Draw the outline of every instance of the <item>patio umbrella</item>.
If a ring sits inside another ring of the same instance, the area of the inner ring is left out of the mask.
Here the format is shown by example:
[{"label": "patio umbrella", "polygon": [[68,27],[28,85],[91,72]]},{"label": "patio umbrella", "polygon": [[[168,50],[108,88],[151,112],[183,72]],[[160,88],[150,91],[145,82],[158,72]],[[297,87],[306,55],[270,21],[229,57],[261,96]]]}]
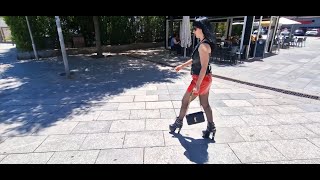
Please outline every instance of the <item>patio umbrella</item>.
[{"label": "patio umbrella", "polygon": [[183,18],[182,22],[180,26],[180,33],[181,47],[184,47],[184,57],[186,57],[186,48],[191,46],[192,42],[190,27],[190,17],[188,16],[183,16]]},{"label": "patio umbrella", "polygon": [[281,17],[279,20],[279,24],[282,25],[289,25],[298,24],[302,24],[300,22],[288,19],[287,18]]},{"label": "patio umbrella", "polygon": [[279,26],[286,25],[291,25],[291,29],[290,34],[292,34],[293,29],[293,25],[296,24],[302,24],[300,22],[292,20],[282,17],[279,19]]}]

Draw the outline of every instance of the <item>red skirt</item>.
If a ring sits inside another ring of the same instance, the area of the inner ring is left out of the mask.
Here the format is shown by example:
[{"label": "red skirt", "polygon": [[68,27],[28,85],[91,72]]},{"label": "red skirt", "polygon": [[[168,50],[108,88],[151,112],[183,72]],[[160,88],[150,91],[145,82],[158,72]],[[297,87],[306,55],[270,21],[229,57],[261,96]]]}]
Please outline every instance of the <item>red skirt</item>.
[{"label": "red skirt", "polygon": [[[201,85],[200,84],[200,89],[198,93],[194,95],[202,95],[208,93],[210,89],[212,82],[212,74],[207,74],[203,79]],[[196,85],[199,75],[192,75],[192,80],[187,90],[187,92],[191,93],[193,90],[193,89]]]}]

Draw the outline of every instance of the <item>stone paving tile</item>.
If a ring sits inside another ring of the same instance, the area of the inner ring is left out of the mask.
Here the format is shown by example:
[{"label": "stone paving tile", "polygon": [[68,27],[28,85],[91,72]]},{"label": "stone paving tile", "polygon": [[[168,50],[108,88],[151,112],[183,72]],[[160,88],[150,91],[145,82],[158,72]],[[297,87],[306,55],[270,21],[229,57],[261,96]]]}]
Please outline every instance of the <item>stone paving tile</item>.
[{"label": "stone paving tile", "polygon": [[217,94],[213,93],[209,95],[209,99],[210,101],[213,100],[226,100],[231,99],[231,98],[228,93],[221,93]]},{"label": "stone paving tile", "polygon": [[320,138],[308,138],[309,141],[315,145],[320,148]]},{"label": "stone paving tile", "polygon": [[312,123],[306,124],[308,123],[304,124],[300,124],[303,126],[315,133],[315,134],[320,135],[320,123]]},{"label": "stone paving tile", "polygon": [[133,100],[135,96],[114,96],[116,97],[112,97],[107,101],[110,102],[120,102],[118,103],[123,102],[133,102]]},{"label": "stone paving tile", "polygon": [[94,104],[91,106],[93,110],[94,109],[96,111],[107,111],[118,110],[119,107],[121,103],[112,103],[106,102],[108,103],[98,104]]},{"label": "stone paving tile", "polygon": [[146,102],[146,109],[168,109],[173,108],[172,102],[170,101],[163,101],[161,102]]},{"label": "stone paving tile", "polygon": [[35,153],[17,154],[10,154],[0,162],[2,164],[46,164],[51,157],[52,157],[53,153],[54,152],[47,152],[45,153]]},{"label": "stone paving tile", "polygon": [[255,106],[272,106],[279,105],[273,101],[269,99],[250,99],[246,101],[250,102],[249,103]]},{"label": "stone paving tile", "polygon": [[48,164],[94,164],[97,157],[98,157],[99,151],[100,150],[92,150],[88,151],[67,151],[55,152],[48,162]]},{"label": "stone paving tile", "polygon": [[270,99],[279,105],[297,105],[302,103],[299,101],[294,100],[286,98],[277,98],[273,99]]},{"label": "stone paving tile", "polygon": [[253,105],[248,102],[249,101],[243,100],[223,100],[224,103],[229,107],[240,107],[247,106],[251,106]]},{"label": "stone paving tile", "polygon": [[152,101],[158,101],[159,99],[158,95],[148,95],[144,96],[140,95],[136,95],[138,96],[135,96],[134,100],[135,102],[139,102],[143,101],[141,102]]},{"label": "stone paving tile", "polygon": [[100,115],[97,120],[99,121],[100,120],[121,120],[130,119],[130,110],[120,110],[122,111],[118,110],[120,111],[102,111]]},{"label": "stone paving tile", "polygon": [[[195,100],[191,102],[189,106],[189,108],[199,108],[200,106],[200,102],[196,100]],[[179,108],[180,110],[181,106],[181,101],[172,101],[172,103],[174,108]]]},{"label": "stone paving tile", "polygon": [[162,131],[144,131],[142,132],[127,132],[125,138],[123,146],[124,148],[133,147],[145,147],[160,146],[164,146],[164,139]]},{"label": "stone paving tile", "polygon": [[150,90],[129,90],[131,91],[127,90],[127,91],[118,95],[123,96],[128,96],[143,95],[149,95],[146,93]]},{"label": "stone paving tile", "polygon": [[294,105],[281,105],[277,106],[268,106],[276,110],[277,112],[282,113],[297,113],[301,112],[301,113],[305,112],[304,110]]},{"label": "stone paving tile", "polygon": [[248,93],[251,95],[255,98],[262,99],[272,99],[276,97],[273,95],[268,94],[264,93]]},{"label": "stone paving tile", "polygon": [[4,142],[8,137],[1,137],[0,135],[0,143]]},{"label": "stone paving tile", "polygon": [[295,124],[291,125],[283,125],[269,126],[272,130],[281,136],[282,138],[286,139],[290,139],[307,138],[311,138],[318,137],[320,136],[316,134],[299,124]]},{"label": "stone paving tile", "polygon": [[66,119],[66,120],[71,121],[92,121],[97,120],[99,116],[101,113],[101,111],[95,111],[87,112],[83,111],[83,112],[76,113],[69,115]]},{"label": "stone paving tile", "polygon": [[211,107],[227,107],[227,105],[222,101],[224,100],[209,100],[209,103]]},{"label": "stone paving tile", "polygon": [[129,148],[125,149],[113,149],[101,150],[98,157],[97,156],[96,164],[143,164],[144,158],[143,160],[144,155],[144,151],[143,148]]},{"label": "stone paving tile", "polygon": [[147,131],[152,130],[169,130],[169,125],[173,123],[175,119],[146,119],[145,127]]},{"label": "stone paving tile", "polygon": [[169,95],[169,91],[166,89],[162,89],[160,90],[148,90],[146,91],[146,95]]},{"label": "stone paving tile", "polygon": [[57,151],[76,150],[78,150],[83,142],[87,135],[83,134],[78,134],[76,135],[51,135],[43,142],[42,143],[35,151],[36,152],[40,152]]},{"label": "stone paving tile", "polygon": [[160,110],[158,109],[154,110],[131,110],[130,119],[141,119],[156,118],[160,118]]},{"label": "stone paving tile", "polygon": [[0,154],[17,153],[23,153],[34,152],[34,151],[46,138],[46,136],[27,136],[23,137],[10,137],[0,144]]},{"label": "stone paving tile", "polygon": [[216,127],[229,127],[244,126],[248,126],[248,124],[239,117],[241,116],[219,116],[215,118],[214,119],[214,120]]},{"label": "stone paving tile", "polygon": [[276,161],[287,160],[286,158],[269,143],[265,141],[258,141],[254,142],[247,142],[229,143],[230,146],[233,151],[243,164],[244,163],[252,163],[268,161]]},{"label": "stone paving tile", "polygon": [[228,116],[244,115],[250,114],[248,112],[244,111],[242,107],[241,108],[239,107],[217,107],[215,108],[221,115]]},{"label": "stone paving tile", "polygon": [[294,159],[305,159],[320,158],[320,148],[312,144],[312,143],[305,139],[295,139],[293,140],[281,140],[269,141],[278,151],[286,157],[291,160]]},{"label": "stone paving tile", "polygon": [[75,128],[73,129],[71,133],[74,134],[79,134],[96,133],[107,133],[109,130],[111,126],[112,121],[95,121],[91,122],[79,122]]},{"label": "stone paving tile", "polygon": [[316,104],[300,104],[296,106],[301,109],[302,109],[307,112],[320,112],[320,105]]},{"label": "stone paving tile", "polygon": [[177,115],[174,110],[175,109],[160,109],[160,118],[165,119],[174,119],[178,116]]},{"label": "stone paving tile", "polygon": [[254,99],[254,97],[248,93],[233,93],[236,91],[232,90],[234,92],[229,94],[228,94],[231,98],[232,99],[240,100],[245,99]]},{"label": "stone paving tile", "polygon": [[227,127],[219,127],[221,128],[217,128],[215,138],[215,142],[218,143],[225,143],[240,142],[244,141],[243,137],[233,128]]},{"label": "stone paving tile", "polygon": [[234,129],[247,141],[255,141],[272,140],[277,140],[282,138],[271,129],[267,126],[252,126],[250,127],[235,127]]},{"label": "stone paving tile", "polygon": [[270,116],[278,121],[282,124],[294,124],[307,123],[311,123],[314,122],[304,117],[301,113],[297,114],[289,113],[291,114],[270,114]]},{"label": "stone paving tile", "polygon": [[278,125],[281,123],[277,121],[278,120],[272,118],[271,116],[267,115],[244,115],[240,116],[242,120],[244,120],[249,126],[253,126],[270,125]]},{"label": "stone paving tile", "polygon": [[297,160],[281,161],[277,161],[265,162],[265,164],[320,164],[320,159],[306,159],[308,160],[302,159],[304,160]]},{"label": "stone paving tile", "polygon": [[257,115],[270,114],[274,113],[273,114],[277,113],[277,111],[271,108],[273,106],[255,106],[253,107],[243,107],[243,111],[244,111],[248,114]]},{"label": "stone paving tile", "polygon": [[124,139],[125,133],[101,133],[97,134],[88,134],[86,138],[83,142],[80,148],[80,150],[86,150],[103,149],[118,148],[122,148]]},{"label": "stone paving tile", "polygon": [[146,102],[134,102],[130,103],[120,103],[120,104],[118,108],[118,110],[124,110],[137,109],[141,110],[146,108]]},{"label": "stone paving tile", "polygon": [[189,158],[190,158],[186,151],[183,147],[179,146],[169,146],[167,147],[151,147],[145,148],[144,157],[144,163],[147,164],[190,164],[192,163]]},{"label": "stone paving tile", "polygon": [[316,122],[320,123],[320,117],[319,119],[320,115],[320,112],[314,112],[310,113],[301,113],[301,115],[302,115],[306,118],[314,122]]},{"label": "stone paving tile", "polygon": [[78,122],[55,122],[57,123],[49,124],[51,125],[47,127],[43,127],[36,129],[38,130],[34,132],[33,135],[45,135],[62,134],[70,134],[73,129],[77,126]]},{"label": "stone paving tile", "polygon": [[109,132],[122,132],[137,131],[141,131],[145,130],[145,121],[144,119],[142,120],[117,120],[112,122]]},{"label": "stone paving tile", "polygon": [[[161,94],[163,95],[158,95],[158,100],[161,101],[167,101],[172,100],[170,95],[168,94]],[[182,99],[182,97],[181,97],[178,99]]]},{"label": "stone paving tile", "polygon": [[1,162],[1,161],[8,155],[0,155],[0,164]]}]

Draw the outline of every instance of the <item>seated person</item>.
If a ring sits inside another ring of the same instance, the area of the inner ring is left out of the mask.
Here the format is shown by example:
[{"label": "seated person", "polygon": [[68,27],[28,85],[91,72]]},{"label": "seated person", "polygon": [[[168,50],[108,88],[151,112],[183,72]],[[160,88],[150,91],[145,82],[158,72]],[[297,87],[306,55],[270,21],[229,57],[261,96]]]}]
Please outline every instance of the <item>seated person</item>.
[{"label": "seated person", "polygon": [[171,50],[176,51],[177,51],[177,54],[181,54],[181,47],[179,37],[179,35],[175,34],[174,35],[171,39],[171,44],[170,42]]}]

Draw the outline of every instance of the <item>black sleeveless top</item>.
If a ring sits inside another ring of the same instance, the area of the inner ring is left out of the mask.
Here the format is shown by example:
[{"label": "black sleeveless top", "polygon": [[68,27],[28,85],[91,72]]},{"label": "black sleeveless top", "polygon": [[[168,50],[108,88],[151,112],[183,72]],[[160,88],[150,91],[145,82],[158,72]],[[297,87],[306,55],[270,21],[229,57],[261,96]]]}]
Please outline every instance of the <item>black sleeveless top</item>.
[{"label": "black sleeveless top", "polygon": [[[199,51],[198,51],[200,44],[205,43],[209,44],[210,45],[208,40],[204,39],[199,43],[198,43],[193,52],[191,56],[192,58],[191,74],[198,75],[200,74],[201,68],[202,66],[201,65]],[[206,75],[210,73],[211,73],[211,69],[210,62],[208,62],[208,66],[207,68]],[[212,54],[209,54],[209,58],[211,55]]]}]

